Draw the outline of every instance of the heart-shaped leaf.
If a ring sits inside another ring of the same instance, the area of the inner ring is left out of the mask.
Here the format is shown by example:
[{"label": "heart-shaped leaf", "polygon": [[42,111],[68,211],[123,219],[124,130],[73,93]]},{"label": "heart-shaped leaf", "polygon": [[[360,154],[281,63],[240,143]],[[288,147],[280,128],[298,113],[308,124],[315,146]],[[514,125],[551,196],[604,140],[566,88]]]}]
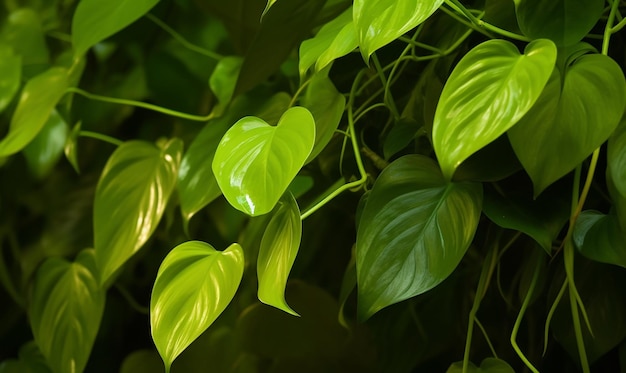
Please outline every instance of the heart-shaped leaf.
[{"label": "heart-shaped leaf", "polygon": [[94,235],[96,255],[101,277],[99,283],[103,284],[148,240],[158,224],[174,187],[182,153],[182,142],[176,138],[159,148],[150,143],[141,141],[129,141],[118,147],[109,159],[103,171],[97,186],[94,204]]},{"label": "heart-shaped leaf", "polygon": [[150,319],[153,339],[168,372],[173,361],[215,321],[234,297],[243,275],[244,263],[243,249],[237,244],[233,244],[223,251],[218,251],[208,244],[198,241],[189,241],[174,248],[163,261],[159,269],[152,293],[150,305]]},{"label": "heart-shaped leaf", "polygon": [[96,44],[128,26],[144,15],[160,1],[158,0],[81,0],[78,4],[72,20],[72,41],[76,55],[82,55],[90,48]]},{"label": "heart-shaped leaf", "polygon": [[48,120],[54,108],[63,96],[68,85],[67,78],[67,70],[63,68],[54,67],[28,81],[22,91],[20,100],[12,118],[8,135],[0,142],[0,157],[11,155],[19,151],[32,141]]},{"label": "heart-shaped leaf", "polygon": [[478,224],[482,203],[482,184],[465,182],[457,183],[446,182],[434,160],[418,155],[408,155],[398,159],[385,168],[376,181],[368,198],[358,226],[356,251],[358,290],[358,317],[363,320],[385,307],[425,292],[436,286],[451,274],[464,255],[473,237]]},{"label": "heart-shaped leaf", "polygon": [[304,107],[292,107],[284,113],[277,126],[271,126],[261,119],[253,116],[244,117],[234,124],[226,133],[218,146],[212,165],[213,171],[222,192],[231,205],[237,209],[252,216],[262,215],[271,211],[305,162],[313,147],[315,140],[315,124],[312,114]]},{"label": "heart-shaped leaf", "polygon": [[520,27],[524,34],[534,39],[543,38],[551,39],[559,46],[566,46],[571,45],[583,39],[598,21],[603,12],[605,1],[601,0],[515,0],[517,20]]},{"label": "heart-shaped leaf", "polygon": [[293,315],[298,316],[296,312],[289,307],[285,300],[284,295],[289,273],[296,258],[300,244],[302,233],[302,225],[299,208],[295,199],[292,194],[288,192],[281,199],[275,208],[272,217],[265,230],[261,242],[257,264],[258,286],[258,298],[262,302],[275,307]]},{"label": "heart-shaped leaf", "polygon": [[40,179],[46,176],[56,164],[61,157],[63,153],[68,135],[69,129],[63,118],[59,115],[57,111],[53,110],[45,125],[37,135],[23,150],[31,172]]},{"label": "heart-shaped leaf", "polygon": [[626,82],[620,66],[609,57],[597,54],[580,56],[564,73],[556,69],[540,97],[528,113],[508,133],[511,144],[518,158],[533,182],[535,196],[542,192],[546,187],[572,170],[609,138],[620,121],[626,104]]},{"label": "heart-shaped leaf", "polygon": [[361,54],[366,62],[373,52],[393,41],[408,31],[416,27],[427,19],[440,7],[444,0],[355,0],[353,7],[353,18],[358,38]]},{"label": "heart-shaped leaf", "polygon": [[12,100],[20,85],[21,75],[22,72],[21,67],[21,56],[13,54],[13,49],[7,44],[0,42],[0,114]]},{"label": "heart-shaped leaf", "polygon": [[556,47],[550,40],[538,40],[529,44],[522,56],[514,44],[503,40],[490,40],[475,47],[462,58],[453,71],[445,85],[437,106],[433,127],[433,145],[445,178],[450,179],[458,166],[472,154],[496,139],[514,125],[533,105],[540,95],[553,70],[556,59]]},{"label": "heart-shaped leaf", "polygon": [[588,258],[599,262],[617,265],[626,268],[626,233],[621,228],[617,217],[613,212],[607,215],[594,211],[583,211],[578,218],[574,229],[573,238],[575,245],[581,253]]},{"label": "heart-shaped leaf", "polygon": [[30,320],[34,338],[42,353],[55,373],[63,373],[82,372],[87,362],[100,325],[105,303],[105,294],[100,288],[97,280],[95,259],[93,250],[87,250],[80,253],[75,262],[71,263],[59,258],[48,258],[37,272],[34,283],[32,301],[30,308]]}]

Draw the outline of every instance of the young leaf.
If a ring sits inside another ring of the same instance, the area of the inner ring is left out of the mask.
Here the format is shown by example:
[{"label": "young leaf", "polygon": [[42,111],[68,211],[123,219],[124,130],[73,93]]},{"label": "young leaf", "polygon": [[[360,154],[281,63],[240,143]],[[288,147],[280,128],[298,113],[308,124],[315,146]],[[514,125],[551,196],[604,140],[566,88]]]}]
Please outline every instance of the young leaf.
[{"label": "young leaf", "polygon": [[83,0],[79,2],[73,17],[71,29],[73,46],[76,55],[82,55],[90,48],[96,44],[128,26],[144,15],[160,1],[158,0]]},{"label": "young leaf", "polygon": [[31,327],[36,342],[54,372],[59,373],[81,373],[87,362],[98,331],[105,304],[105,295],[99,286],[96,273],[96,265],[93,250],[82,251],[73,264],[59,258],[49,258],[38,270],[35,279],[30,314]]},{"label": "young leaf", "polygon": [[21,75],[22,72],[21,67],[21,57],[18,55],[14,55],[13,50],[10,46],[4,43],[0,42],[0,114],[5,109],[12,100],[20,85]]},{"label": "young leaf", "polygon": [[220,60],[214,70],[209,79],[209,85],[212,91],[216,96],[220,105],[225,106],[229,103],[233,95],[235,87],[243,60],[242,57],[236,56],[229,56]]},{"label": "young leaf", "polygon": [[398,159],[385,168],[376,181],[367,200],[358,228],[356,249],[358,289],[358,315],[361,320],[367,319],[382,308],[428,291],[449,276],[461,260],[470,244],[478,224],[482,202],[482,189],[479,183],[451,183],[446,181],[435,162],[428,158],[416,155],[408,155]]},{"label": "young leaf", "polygon": [[533,182],[535,196],[539,195],[546,187],[572,170],[604,142],[605,142],[618,125],[626,104],[626,82],[620,66],[608,56],[595,54],[579,57],[564,73],[556,69],[540,97],[527,114],[508,133],[511,144],[517,156]]},{"label": "young leaf", "polygon": [[160,149],[149,143],[141,141],[129,141],[120,146],[110,157],[103,171],[97,186],[94,204],[94,235],[96,256],[100,272],[100,284],[105,284],[110,278],[148,239],[157,226],[160,220],[175,184],[182,151],[182,142],[174,138]]},{"label": "young leaf", "polygon": [[311,66],[315,65],[315,71],[319,72],[334,60],[351,52],[358,46],[358,42],[356,32],[352,18],[352,8],[350,7],[337,17],[331,21],[323,25],[315,36],[302,42],[299,51],[299,72],[302,80]]},{"label": "young leaf", "polygon": [[23,149],[27,144],[31,142],[43,127],[48,120],[54,108],[65,93],[67,86],[67,70],[63,68],[54,67],[28,81],[22,91],[20,100],[12,118],[8,135],[0,142],[0,157],[11,155]]},{"label": "young leaf", "polygon": [[299,316],[285,301],[284,294],[289,274],[296,257],[300,244],[302,232],[302,225],[299,208],[295,199],[291,193],[285,193],[275,208],[272,218],[265,230],[261,243],[257,264],[258,286],[258,297],[261,302],[275,307],[293,315]]},{"label": "young leaf", "polygon": [[223,311],[235,295],[243,274],[244,264],[244,256],[242,248],[237,244],[233,244],[223,251],[218,251],[208,244],[198,241],[189,241],[174,248],[163,261],[159,269],[152,293],[150,305],[150,320],[153,339],[168,372],[173,361],[197,338],[208,328]]},{"label": "young leaf", "polygon": [[301,168],[313,148],[315,137],[315,123],[312,115],[307,109],[300,107],[292,107],[283,114],[277,126],[271,126],[258,117],[248,116],[235,123],[226,133],[219,144],[213,160],[212,168],[222,192],[231,205],[237,209],[252,216],[257,216],[270,212]]},{"label": "young leaf", "polygon": [[388,44],[423,22],[428,18],[440,7],[444,0],[423,0],[419,1],[411,0],[355,0],[353,7],[353,18],[363,59],[367,62],[372,54],[378,49]]},{"label": "young leaf", "polygon": [[589,33],[602,15],[605,1],[601,0],[515,0],[517,20],[520,27],[524,34],[534,39],[543,38],[549,38],[559,46],[568,46],[580,41]]},{"label": "young leaf", "polygon": [[533,105],[540,95],[553,70],[556,59],[556,46],[548,40],[538,40],[530,43],[525,50],[525,54],[521,55],[515,45],[503,40],[490,40],[479,45],[466,54],[455,68],[445,85],[437,106],[433,128],[433,145],[445,178],[450,179],[458,166],[471,155],[499,137],[515,124]]},{"label": "young leaf", "polygon": [[68,135],[69,130],[67,125],[63,119],[56,110],[53,110],[48,120],[42,129],[33,140],[24,149],[24,154],[31,172],[40,179],[44,177],[50,172],[62,155]]}]

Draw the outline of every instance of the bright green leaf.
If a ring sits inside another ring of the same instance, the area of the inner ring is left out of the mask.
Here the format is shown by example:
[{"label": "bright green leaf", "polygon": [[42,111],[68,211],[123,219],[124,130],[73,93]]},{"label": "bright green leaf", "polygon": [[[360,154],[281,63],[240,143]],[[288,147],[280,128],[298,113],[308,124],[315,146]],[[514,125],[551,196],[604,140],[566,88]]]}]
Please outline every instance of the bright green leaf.
[{"label": "bright green leaf", "polygon": [[267,4],[263,12],[263,15],[265,15],[273,4],[278,0],[267,0]]},{"label": "bright green leaf", "polygon": [[[466,371],[468,373],[515,373],[511,366],[503,360],[495,358],[487,358],[482,362],[480,367],[476,367],[473,363],[470,362]],[[463,362],[456,362],[451,365],[445,373],[463,373]]]},{"label": "bright green leaf", "polygon": [[497,138],[518,122],[533,105],[540,95],[553,70],[556,59],[556,46],[548,40],[538,40],[531,43],[525,48],[525,54],[521,55],[515,45],[503,40],[490,40],[479,45],[466,54],[455,68],[445,85],[436,110],[433,128],[433,145],[445,178],[450,179],[458,166],[471,155]]},{"label": "bright green leaf", "polygon": [[144,15],[157,4],[160,0],[81,0],[77,7],[72,20],[72,41],[76,55],[82,55],[90,48],[96,44],[128,26]]},{"label": "bright green leaf", "polygon": [[216,96],[220,105],[225,106],[229,103],[233,95],[235,87],[243,60],[242,57],[236,56],[229,56],[220,60],[214,70],[209,80],[209,85],[211,89]]},{"label": "bright green leaf", "polygon": [[542,192],[546,187],[572,170],[602,144],[607,140],[618,124],[623,113],[626,102],[626,81],[619,65],[608,56],[595,54],[579,57],[564,73],[556,69],[541,96],[527,114],[508,133],[514,151],[533,182],[535,196]]},{"label": "bright green leaf", "polygon": [[20,85],[21,75],[21,57],[18,55],[14,55],[13,50],[10,46],[0,42],[0,113],[5,109],[12,100]]},{"label": "bright green leaf", "polygon": [[626,233],[621,228],[617,217],[613,212],[607,215],[593,211],[583,211],[578,218],[574,228],[573,239],[576,246],[581,253],[588,258],[599,262],[617,265],[626,268]]},{"label": "bright green leaf", "polygon": [[150,307],[150,319],[153,340],[164,362],[167,372],[175,359],[179,355],[215,321],[234,297],[243,275],[244,263],[243,249],[237,244],[233,244],[224,251],[218,251],[208,244],[197,241],[190,241],[175,247],[163,261],[159,269],[152,293]]},{"label": "bright green leaf", "polygon": [[223,137],[216,151],[212,167],[218,183],[222,192],[231,205],[241,211],[253,216],[265,214],[271,211],[305,162],[313,147],[315,139],[315,122],[310,112],[303,107],[293,107],[284,113],[277,126],[271,126],[259,118],[251,116],[245,117],[234,124]]},{"label": "bright green leaf", "polygon": [[380,48],[388,44],[423,22],[428,18],[440,7],[444,0],[423,0],[419,1],[411,0],[355,0],[353,7],[353,18],[358,38],[361,53],[365,61],[369,61],[370,55]]},{"label": "bright green leaf", "polygon": [[382,308],[428,291],[440,283],[451,274],[464,255],[473,237],[478,224],[482,203],[482,189],[479,183],[451,183],[446,181],[435,162],[428,158],[416,155],[408,155],[398,159],[385,168],[376,181],[367,200],[358,228],[357,243],[358,315],[360,319],[367,319]]},{"label": "bright green leaf", "polygon": [[20,100],[11,120],[10,129],[8,134],[0,143],[0,157],[11,155],[19,151],[32,141],[44,126],[48,120],[54,108],[63,96],[67,87],[67,70],[63,68],[53,67],[45,72],[36,76],[27,82],[21,93]]},{"label": "bright green leaf", "polygon": [[534,39],[543,38],[551,39],[559,46],[566,46],[571,45],[579,41],[589,33],[602,15],[605,2],[604,0],[515,0],[517,18],[520,28],[524,34]]},{"label": "bright green leaf", "polygon": [[265,230],[261,243],[257,264],[258,284],[258,297],[261,302],[275,307],[293,315],[298,316],[296,312],[289,307],[284,298],[284,294],[289,274],[297,255],[302,235],[302,225],[299,208],[295,199],[291,193],[286,193],[274,209],[273,215]]},{"label": "bright green leaf", "polygon": [[340,15],[331,21],[323,25],[318,32],[313,38],[305,40],[300,46],[299,53],[299,72],[302,80],[311,66],[315,65],[315,71],[319,72],[334,60],[351,52],[358,46],[358,42],[356,32],[352,18],[352,8],[349,8]]},{"label": "bright green leaf", "polygon": [[51,171],[63,154],[69,130],[67,125],[61,116],[54,109],[48,120],[36,137],[24,148],[24,154],[32,173],[39,178],[43,178]]},{"label": "bright green leaf", "polygon": [[75,262],[71,263],[59,258],[49,258],[38,270],[35,279],[30,310],[30,320],[34,338],[42,353],[55,373],[81,373],[87,362],[100,325],[105,303],[105,294],[98,285],[95,259],[93,249],[80,253]]},{"label": "bright green leaf", "polygon": [[160,149],[150,143],[139,141],[129,141],[120,146],[110,157],[103,171],[97,186],[94,204],[94,235],[96,256],[101,274],[100,283],[105,284],[116,271],[146,242],[159,223],[175,184],[182,153],[182,142],[174,138]]},{"label": "bright green leaf", "polygon": [[331,80],[324,74],[317,74],[309,84],[302,102],[303,106],[309,109],[315,121],[316,131],[315,145],[307,159],[306,163],[311,161],[327,146],[338,127],[344,112],[346,100],[344,96],[338,92]]},{"label": "bright green leaf", "polygon": [[66,142],[64,148],[64,153],[67,159],[77,173],[80,173],[80,169],[78,161],[78,139],[80,131],[81,131],[82,123],[78,122],[71,131],[67,137]]}]

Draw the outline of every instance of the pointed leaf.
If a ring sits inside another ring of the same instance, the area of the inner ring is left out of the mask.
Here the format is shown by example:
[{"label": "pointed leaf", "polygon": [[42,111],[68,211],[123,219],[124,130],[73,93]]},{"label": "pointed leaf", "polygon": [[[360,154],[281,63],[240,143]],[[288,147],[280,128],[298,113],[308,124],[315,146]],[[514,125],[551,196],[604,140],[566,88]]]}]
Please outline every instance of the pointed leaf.
[{"label": "pointed leaf", "polygon": [[284,294],[289,274],[297,255],[300,244],[302,232],[302,225],[299,208],[295,199],[291,193],[286,193],[278,203],[274,210],[273,215],[265,230],[261,243],[257,264],[258,283],[258,297],[261,302],[275,307],[295,316],[299,316],[285,301]]},{"label": "pointed leaf", "polygon": [[216,66],[209,79],[209,85],[212,91],[216,96],[220,105],[225,106],[229,103],[233,95],[241,66],[243,62],[243,58],[239,56],[230,56],[221,59]]},{"label": "pointed leaf", "polygon": [[299,73],[302,80],[306,73],[311,66],[315,66],[315,71],[318,72],[322,70],[334,60],[351,52],[357,48],[358,42],[356,32],[352,18],[352,8],[350,7],[337,17],[331,21],[323,25],[314,37],[301,43],[299,51]]},{"label": "pointed leaf", "polygon": [[617,265],[626,268],[626,233],[621,228],[617,217],[613,212],[607,215],[593,211],[583,211],[580,215],[576,222],[573,235],[573,239],[576,246],[581,253],[588,258],[599,262]]},{"label": "pointed leaf", "polygon": [[45,261],[36,274],[30,311],[30,321],[34,337],[42,353],[55,373],[79,373],[83,371],[88,359],[99,328],[100,321],[104,310],[105,296],[97,281],[95,260],[93,250],[82,251],[75,262],[71,263],[59,258],[51,258]]},{"label": "pointed leaf", "polygon": [[454,183],[446,182],[436,163],[428,158],[416,155],[408,155],[398,159],[385,168],[376,181],[367,200],[358,228],[356,253],[357,259],[358,298],[358,315],[360,319],[367,319],[382,308],[425,292],[436,286],[449,276],[461,260],[470,244],[478,224],[482,202],[482,189],[479,183]]},{"label": "pointed leaf", "polygon": [[521,55],[515,45],[503,40],[490,40],[479,45],[466,54],[455,68],[445,85],[436,110],[433,128],[433,145],[445,178],[450,179],[458,166],[472,154],[496,139],[514,125],[533,105],[541,93],[552,72],[556,58],[556,49],[553,43],[547,40],[538,40],[530,43],[525,50],[525,54]]},{"label": "pointed leaf", "polygon": [[[535,196],[542,192],[546,187],[572,170],[609,138],[620,121],[626,104],[626,81],[619,65],[608,56],[594,54],[580,57],[563,73],[556,69],[542,94],[533,107],[508,133],[514,151],[533,182]],[[562,154],[565,148],[568,154]]]},{"label": "pointed leaf", "polygon": [[244,264],[243,249],[237,244],[233,244],[224,251],[218,251],[208,244],[198,241],[190,241],[177,246],[169,253],[160,266],[152,292],[150,310],[152,337],[168,371],[174,359],[208,328],[223,311],[235,295],[243,274]]},{"label": "pointed leaf", "polygon": [[353,7],[353,18],[359,42],[361,53],[365,61],[369,61],[370,55],[380,48],[388,44],[423,22],[428,18],[440,7],[444,0],[423,0],[419,1],[411,0],[355,0]]},{"label": "pointed leaf", "polygon": [[78,161],[78,139],[82,126],[82,122],[79,121],[74,127],[71,131],[67,137],[66,142],[64,148],[64,153],[68,161],[72,166],[77,173],[80,173],[80,169]]},{"label": "pointed leaf", "polygon": [[13,49],[7,44],[0,42],[0,113],[10,104],[20,85],[21,75],[22,72],[21,67],[21,56],[13,54]]},{"label": "pointed leaf", "polygon": [[559,46],[571,45],[583,39],[591,30],[602,15],[605,1],[601,0],[515,0],[517,18],[520,28],[524,34],[534,39],[543,38],[548,38],[552,40]]},{"label": "pointed leaf", "polygon": [[21,93],[20,100],[11,120],[10,129],[8,134],[0,143],[0,157],[11,155],[19,151],[32,141],[48,120],[54,108],[66,92],[67,84],[67,70],[63,68],[53,67],[45,72],[36,76],[27,82]]},{"label": "pointed leaf", "polygon": [[261,119],[253,116],[244,117],[233,125],[223,137],[216,151],[212,167],[218,183],[225,197],[233,207],[252,216],[262,215],[270,212],[301,168],[313,148],[315,137],[315,123],[310,111],[301,107],[292,107],[284,113],[277,126],[271,126]]},{"label": "pointed leaf", "polygon": [[90,48],[96,44],[128,26],[144,15],[157,4],[160,0],[81,0],[77,7],[72,20],[72,41],[76,55],[82,55]]},{"label": "pointed leaf", "polygon": [[24,149],[24,154],[32,173],[40,179],[48,175],[48,174],[56,164],[61,157],[63,153],[68,135],[69,129],[63,118],[59,115],[57,111],[53,110],[45,125],[33,140]]},{"label": "pointed leaf", "polygon": [[97,186],[94,204],[94,235],[96,256],[101,274],[100,283],[104,284],[148,239],[158,225],[175,184],[182,151],[182,142],[174,138],[160,149],[150,143],[139,141],[126,142],[115,150],[109,159],[103,171]]}]

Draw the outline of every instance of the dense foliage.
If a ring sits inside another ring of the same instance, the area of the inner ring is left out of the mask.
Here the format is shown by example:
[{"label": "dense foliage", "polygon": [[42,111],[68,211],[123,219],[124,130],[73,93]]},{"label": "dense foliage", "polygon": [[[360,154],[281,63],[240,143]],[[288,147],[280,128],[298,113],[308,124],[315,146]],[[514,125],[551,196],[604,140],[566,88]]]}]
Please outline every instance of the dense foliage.
[{"label": "dense foliage", "polygon": [[81,372],[515,372],[626,371],[626,121],[625,43],[623,37],[625,2],[615,0],[3,0],[0,9],[0,372],[68,373]]}]

